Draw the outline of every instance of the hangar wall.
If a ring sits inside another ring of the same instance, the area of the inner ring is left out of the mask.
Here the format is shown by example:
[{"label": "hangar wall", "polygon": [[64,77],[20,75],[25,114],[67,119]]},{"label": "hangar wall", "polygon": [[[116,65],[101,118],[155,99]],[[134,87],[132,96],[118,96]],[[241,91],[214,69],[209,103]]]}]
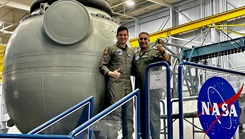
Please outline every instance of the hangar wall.
[{"label": "hangar wall", "polygon": [[[164,8],[151,13],[146,14],[137,18],[133,21],[128,23],[122,23],[129,28],[130,38],[137,38],[138,32],[145,31],[149,33],[153,33],[158,31],[163,30],[190,22],[207,17],[211,16],[237,8],[241,7],[245,5],[245,1],[237,0],[187,0],[179,2],[171,7]],[[177,45],[184,46],[190,48],[194,46],[201,46],[206,45],[211,43],[215,43],[240,37],[243,37],[234,32],[245,33],[244,21],[245,23],[245,16],[234,19],[220,23],[221,25],[229,25],[222,28],[232,31],[228,32],[223,30],[219,30],[212,28],[205,27],[191,31],[182,33],[177,35],[168,37],[168,41]],[[245,65],[244,61],[238,59],[244,59],[244,53],[236,53],[238,54],[229,55],[207,60],[211,66],[212,65],[221,67],[226,68],[241,66]]]}]

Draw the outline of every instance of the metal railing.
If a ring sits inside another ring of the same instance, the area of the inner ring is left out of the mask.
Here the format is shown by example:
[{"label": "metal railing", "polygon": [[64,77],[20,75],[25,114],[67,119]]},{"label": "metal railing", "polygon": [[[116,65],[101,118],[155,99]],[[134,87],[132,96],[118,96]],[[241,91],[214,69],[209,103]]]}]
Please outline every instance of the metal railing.
[{"label": "metal railing", "polygon": [[[136,117],[137,123],[137,139],[140,139],[140,93],[139,89],[136,89],[136,90],[126,96],[114,104],[110,106],[98,114],[75,129],[69,134],[69,136],[74,137],[78,135],[84,131],[88,128],[89,128],[94,124],[104,117],[108,115],[110,113],[115,110],[119,107],[131,100],[134,97],[136,97],[136,113],[137,119]],[[91,138],[91,135],[89,135],[89,138]],[[91,132],[87,132],[90,134],[91,134]]]},{"label": "metal railing", "polygon": [[[136,97],[136,113],[137,119],[136,117],[137,123],[137,139],[140,139],[140,93],[139,89],[137,89],[131,93],[123,98],[117,102],[93,117],[92,118],[93,104],[94,97],[90,97],[86,99],[80,103],[76,105],[64,112],[50,120],[26,134],[0,134],[0,138],[12,138],[19,139],[23,138],[30,139],[74,139],[76,135],[77,135],[82,132],[101,119],[107,115],[111,112],[115,110],[135,97]],[[72,131],[71,131],[69,135],[57,135],[37,134],[39,133],[47,128],[51,126],[55,123],[69,115],[73,112],[88,104],[90,104],[89,115],[90,120],[87,121]],[[89,138],[91,139],[92,137],[92,131],[89,132]]]},{"label": "metal railing", "polygon": [[8,138],[17,139],[72,139],[74,138],[66,135],[41,135],[25,134],[0,134],[0,138],[4,138],[4,139]]},{"label": "metal railing", "polygon": [[[136,117],[137,123],[137,138],[140,139],[140,93],[139,89],[136,89],[136,90],[126,96],[114,104],[110,106],[92,118],[78,127],[69,134],[69,136],[74,137],[81,133],[88,128],[89,128],[94,124],[107,115],[118,108],[119,107],[131,100],[132,98],[136,96],[136,113],[137,119]],[[90,134],[89,137],[91,137]]]},{"label": "metal railing", "polygon": [[149,120],[148,122],[149,116],[149,97],[148,85],[149,77],[149,70],[152,68],[162,66],[166,67],[167,79],[166,78],[167,84],[166,82],[167,88],[166,87],[167,93],[167,108],[168,106],[167,113],[167,117],[168,135],[168,139],[172,139],[173,137],[173,133],[172,117],[172,113],[171,96],[171,91],[170,76],[170,68],[168,63],[166,62],[155,62],[157,63],[153,63],[147,66],[145,74],[145,95],[146,97],[141,99],[145,99],[146,104],[145,107],[146,109],[145,113],[146,117],[145,122],[146,123],[145,128],[146,126],[145,131],[141,131],[144,132],[145,132],[145,138],[149,138]]}]

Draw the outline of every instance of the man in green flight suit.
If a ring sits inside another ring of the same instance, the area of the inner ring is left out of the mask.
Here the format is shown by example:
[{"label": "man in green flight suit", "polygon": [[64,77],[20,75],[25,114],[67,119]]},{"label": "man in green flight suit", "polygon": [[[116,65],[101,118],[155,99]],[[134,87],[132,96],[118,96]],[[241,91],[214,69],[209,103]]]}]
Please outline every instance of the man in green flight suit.
[{"label": "man in green flight suit", "polygon": [[[141,134],[142,139],[148,139],[148,137],[145,138],[145,119],[146,121],[145,112],[145,87],[145,83],[144,85],[145,79],[145,73],[146,67],[150,64],[155,62],[164,61],[169,62],[170,58],[168,54],[165,51],[161,44],[157,44],[157,50],[150,48],[149,43],[150,43],[149,34],[146,32],[141,32],[138,37],[138,42],[140,47],[140,51],[136,53],[134,59],[132,69],[132,73],[135,77],[135,88],[139,88],[141,93],[141,103]],[[150,91],[150,98],[149,102],[150,112],[150,130],[151,138],[154,139],[160,139],[160,100],[162,95],[162,91],[158,89],[153,89],[151,90]]]},{"label": "man in green flight suit", "polygon": [[[101,74],[105,76],[107,93],[106,96],[109,105],[111,105],[118,101],[127,95],[132,92],[131,75],[131,70],[134,53],[133,49],[127,46],[128,34],[128,30],[125,26],[120,26],[117,30],[117,43],[109,47],[105,48],[102,58],[100,66],[100,70]],[[108,134],[107,139],[116,139],[121,126],[119,122],[122,119],[122,129],[123,139],[133,139],[132,135],[133,135],[134,131],[133,116],[133,102],[129,101],[120,108],[119,108],[107,116],[108,122]]]}]

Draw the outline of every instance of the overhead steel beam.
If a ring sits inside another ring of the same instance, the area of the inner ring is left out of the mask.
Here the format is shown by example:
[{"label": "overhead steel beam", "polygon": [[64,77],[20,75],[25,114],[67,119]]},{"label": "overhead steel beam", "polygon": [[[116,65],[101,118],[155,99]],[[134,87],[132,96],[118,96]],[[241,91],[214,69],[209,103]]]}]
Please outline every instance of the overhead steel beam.
[{"label": "overhead steel beam", "polygon": [[3,5],[9,7],[18,9],[26,11],[29,11],[30,10],[30,6],[32,2],[33,1],[27,0],[8,0],[7,2],[3,1],[5,2],[1,2],[1,0],[0,1],[0,5]]},{"label": "overhead steel beam", "polygon": [[171,5],[167,3],[162,0],[146,0],[157,4],[164,6],[170,7]]},{"label": "overhead steel beam", "polygon": [[[225,21],[239,17],[244,16],[245,10],[245,6],[244,6],[231,10],[218,14],[204,18],[191,22],[181,25],[170,28],[160,31],[150,34],[150,38],[151,42],[155,42],[159,37],[167,38],[169,36],[175,35],[181,33],[182,33],[196,29],[209,25],[220,22]],[[134,39],[129,40],[130,43],[133,48],[137,47],[138,45],[138,38],[134,38]]]}]

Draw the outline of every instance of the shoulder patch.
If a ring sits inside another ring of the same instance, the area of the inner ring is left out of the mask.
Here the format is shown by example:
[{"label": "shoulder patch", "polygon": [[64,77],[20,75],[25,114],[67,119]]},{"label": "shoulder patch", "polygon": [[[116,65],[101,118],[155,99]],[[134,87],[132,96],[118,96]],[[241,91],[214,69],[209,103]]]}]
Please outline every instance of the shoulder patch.
[{"label": "shoulder patch", "polygon": [[107,56],[104,56],[103,59],[103,61],[106,61],[107,60]]},{"label": "shoulder patch", "polygon": [[105,48],[103,54],[108,54],[108,48],[109,47]]}]

